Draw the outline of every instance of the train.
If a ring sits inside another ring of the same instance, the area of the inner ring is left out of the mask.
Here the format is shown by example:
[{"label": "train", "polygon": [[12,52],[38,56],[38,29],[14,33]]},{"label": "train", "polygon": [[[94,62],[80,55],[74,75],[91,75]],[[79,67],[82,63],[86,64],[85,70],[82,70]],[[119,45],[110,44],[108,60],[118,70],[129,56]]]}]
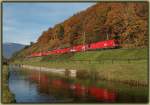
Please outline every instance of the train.
[{"label": "train", "polygon": [[56,49],[48,51],[42,52],[43,51],[39,52],[35,52],[28,56],[29,57],[36,57],[45,56],[57,54],[62,54],[66,53],[79,52],[92,50],[103,49],[116,48],[120,47],[119,46],[118,40],[114,39],[110,40],[101,41],[89,44],[85,44],[73,46],[69,48],[64,48]]}]

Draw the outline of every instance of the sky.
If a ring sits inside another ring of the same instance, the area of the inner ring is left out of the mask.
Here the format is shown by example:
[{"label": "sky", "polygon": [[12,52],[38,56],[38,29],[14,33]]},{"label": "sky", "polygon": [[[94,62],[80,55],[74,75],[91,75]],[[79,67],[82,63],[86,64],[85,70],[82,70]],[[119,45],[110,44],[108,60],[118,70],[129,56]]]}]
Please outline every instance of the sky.
[{"label": "sky", "polygon": [[82,11],[95,4],[96,3],[3,3],[3,43],[9,42],[14,43],[26,44],[26,45],[31,43],[29,42],[36,42],[39,36],[41,36],[42,32],[48,30],[48,28],[52,27],[61,22],[62,22],[78,12]]}]

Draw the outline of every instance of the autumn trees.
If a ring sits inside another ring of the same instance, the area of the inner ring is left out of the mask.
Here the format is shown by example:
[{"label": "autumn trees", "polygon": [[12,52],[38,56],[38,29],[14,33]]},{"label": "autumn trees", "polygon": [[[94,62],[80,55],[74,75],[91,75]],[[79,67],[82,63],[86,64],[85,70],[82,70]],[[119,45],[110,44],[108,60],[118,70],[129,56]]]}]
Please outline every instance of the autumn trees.
[{"label": "autumn trees", "polygon": [[53,28],[50,28],[46,31],[44,31],[35,44],[37,51],[40,46],[45,47],[45,50],[48,50],[54,48],[68,47],[70,46],[82,44],[85,37],[85,43],[91,43],[104,40],[113,39],[118,39],[121,46],[122,47],[132,48],[136,48],[139,47],[139,48],[148,46],[148,2],[133,2],[129,3],[129,2],[106,3],[102,3],[100,2],[84,11],[82,11],[74,15],[68,19],[61,23],[56,24]]}]

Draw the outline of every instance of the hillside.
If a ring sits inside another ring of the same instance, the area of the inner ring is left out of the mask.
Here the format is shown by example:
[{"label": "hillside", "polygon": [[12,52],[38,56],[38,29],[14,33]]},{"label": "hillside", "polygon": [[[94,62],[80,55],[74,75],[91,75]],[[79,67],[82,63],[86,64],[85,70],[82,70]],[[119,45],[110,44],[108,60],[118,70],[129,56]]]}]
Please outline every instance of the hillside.
[{"label": "hillside", "polygon": [[48,30],[44,31],[41,35],[37,40],[38,41],[27,48],[21,51],[18,56],[25,56],[31,54],[32,52],[45,51],[52,50],[50,49],[56,48],[60,48],[69,47],[75,45],[82,44],[84,39],[84,33],[85,35],[85,43],[90,43],[109,39],[118,38],[120,43],[121,47],[126,48],[143,48],[148,46],[148,2],[136,2],[132,3],[98,3],[95,5],[85,10],[75,14],[73,16],[61,23],[56,24],[54,27],[50,27]]},{"label": "hillside", "polygon": [[22,49],[22,47],[23,49],[25,45],[20,44],[16,43],[4,43],[3,46],[3,54],[4,58],[9,58],[7,59],[11,58],[14,53]]}]

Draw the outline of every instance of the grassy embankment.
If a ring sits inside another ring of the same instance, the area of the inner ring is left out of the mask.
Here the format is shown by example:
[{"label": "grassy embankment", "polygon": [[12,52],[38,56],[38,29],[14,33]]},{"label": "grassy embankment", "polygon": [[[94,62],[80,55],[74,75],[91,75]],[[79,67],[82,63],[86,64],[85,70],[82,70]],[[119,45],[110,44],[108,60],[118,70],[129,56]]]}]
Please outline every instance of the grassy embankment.
[{"label": "grassy embankment", "polygon": [[[53,68],[61,68],[72,69],[83,70],[91,72],[96,71],[98,76],[101,77],[105,78],[108,80],[118,80],[123,81],[130,80],[134,80],[142,82],[147,83],[148,73],[148,49],[144,48],[146,49],[114,49],[98,51],[91,51],[68,54],[58,55],[53,55],[42,57],[29,58],[25,60],[19,61],[16,60],[14,63],[19,63],[37,66],[41,66]],[[127,60],[130,59],[138,59],[140,58],[144,58],[146,59],[134,60]],[[73,60],[78,60],[76,61],[71,61]],[[83,60],[88,60],[86,61],[81,61]]]},{"label": "grassy embankment", "polygon": [[2,77],[2,103],[15,103],[15,99],[14,96],[10,91],[8,85],[8,79],[9,77],[8,68],[5,64],[5,66],[3,66],[2,75],[3,79]]}]

